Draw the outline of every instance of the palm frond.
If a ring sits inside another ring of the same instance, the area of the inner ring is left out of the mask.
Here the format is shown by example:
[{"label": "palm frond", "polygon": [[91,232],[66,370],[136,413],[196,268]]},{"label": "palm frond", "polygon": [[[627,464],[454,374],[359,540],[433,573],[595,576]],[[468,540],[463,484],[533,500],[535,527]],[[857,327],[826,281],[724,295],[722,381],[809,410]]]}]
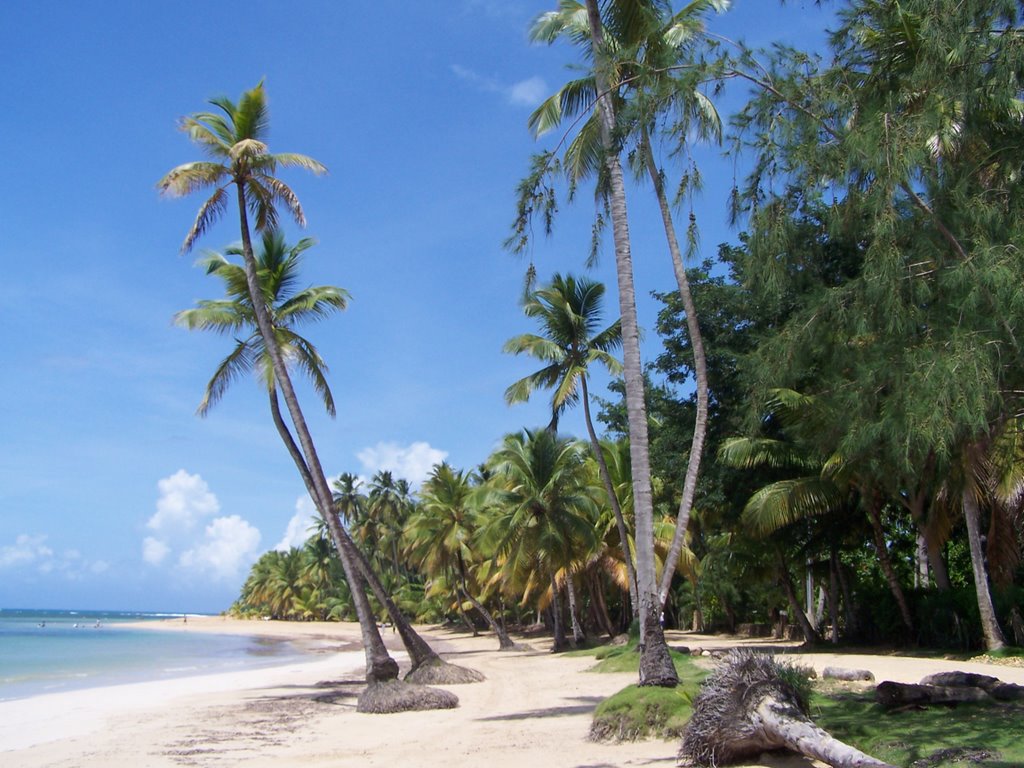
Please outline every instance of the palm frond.
[{"label": "palm frond", "polygon": [[815,476],[778,481],[762,488],[753,494],[744,509],[741,520],[755,536],[764,537],[801,519],[826,513],[836,509],[843,503],[845,497],[841,489],[829,480]]},{"label": "palm frond", "polygon": [[222,164],[204,161],[184,163],[174,168],[158,181],[156,186],[161,193],[171,197],[177,197],[184,196],[216,184],[229,175],[229,170]]},{"label": "palm frond", "polygon": [[204,396],[197,410],[197,415],[205,417],[209,411],[222,397],[232,382],[240,376],[252,370],[254,361],[254,350],[250,340],[244,341],[239,340],[234,350],[219,365],[207,385]]},{"label": "palm frond", "polygon": [[187,253],[192,247],[198,238],[223,215],[227,205],[227,193],[226,188],[222,186],[217,189],[211,197],[207,199],[201,207],[194,222],[181,247],[181,253]]}]

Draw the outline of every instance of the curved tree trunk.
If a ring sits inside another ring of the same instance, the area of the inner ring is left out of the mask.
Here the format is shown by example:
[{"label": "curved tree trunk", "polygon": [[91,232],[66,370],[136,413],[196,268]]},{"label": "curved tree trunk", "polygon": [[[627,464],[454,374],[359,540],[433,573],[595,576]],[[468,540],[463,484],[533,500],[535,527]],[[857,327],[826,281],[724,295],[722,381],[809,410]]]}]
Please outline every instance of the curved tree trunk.
[{"label": "curved tree trunk", "polygon": [[593,453],[598,465],[603,483],[614,515],[622,549],[627,575],[634,619],[638,618],[637,584],[636,577],[627,529],[621,507],[613,486],[607,464],[592,422],[590,411],[587,378],[584,374],[580,376],[585,421]]},{"label": "curved tree trunk", "polygon": [[506,631],[493,617],[483,604],[472,595],[468,588],[465,567],[461,552],[458,552],[460,591],[480,614],[495,633],[499,640],[499,650],[510,650],[515,648],[515,644],[511,639]]},{"label": "curved tree trunk", "polygon": [[706,358],[696,310],[674,224],[661,175],[656,165],[646,127],[642,127],[641,151],[656,194],[680,296],[685,310],[687,329],[694,357],[694,370],[696,382],[696,411],[694,428],[682,495],[677,515],[676,527],[671,545],[666,557],[658,593],[659,607],[663,610],[684,542],[693,503],[706,434],[709,397]]},{"label": "curved tree trunk", "polygon": [[[410,657],[411,667],[410,674],[423,666],[430,664],[434,665],[447,664],[415,630],[384,588],[365,556],[352,540],[343,526],[338,523],[339,535],[347,541],[357,561],[358,568],[367,584],[380,604],[384,606]],[[275,390],[270,391],[270,403],[273,419],[280,435],[294,461],[311,497],[315,498],[315,489],[312,478],[300,452],[281,414]],[[331,510],[328,514],[336,520],[332,505]],[[476,678],[476,674],[470,674],[467,678]]]},{"label": "curved tree trunk", "polygon": [[609,205],[612,221],[623,345],[624,376],[630,445],[634,501],[638,606],[641,634],[639,684],[675,687],[679,681],[659,622],[660,606],[656,583],[653,529],[653,508],[646,408],[627,209],[622,169],[614,137],[615,123],[614,107],[609,96],[610,79],[597,0],[585,0],[594,52],[594,75],[599,95],[597,105],[609,187]]},{"label": "curved tree trunk", "polygon": [[985,643],[987,651],[1001,650],[1006,647],[1006,642],[997,620],[991,597],[980,538],[980,511],[977,500],[971,490],[965,489],[962,494],[963,509],[968,536],[974,582]]},{"label": "curved tree trunk", "polygon": [[880,502],[876,494],[870,494],[867,499],[868,508],[867,510],[873,534],[873,539],[880,567],[899,608],[902,620],[908,633],[908,637],[912,637],[914,631],[913,622],[905,595],[888,553],[880,515]]},{"label": "curved tree trunk", "polygon": [[346,543],[341,527],[332,511],[332,498],[316,451],[274,334],[273,327],[258,281],[257,268],[251,242],[246,211],[245,183],[240,179],[236,179],[244,261],[247,284],[259,331],[272,364],[275,380],[280,389],[296,432],[315,492],[313,499],[335,542],[350,588],[359,621],[367,666],[366,677],[371,683],[397,679],[399,670],[397,664],[390,656],[380,636],[361,581],[350,543]]},{"label": "curved tree trunk", "polygon": [[803,635],[805,644],[810,645],[816,644],[819,638],[800,604],[793,581],[781,550],[777,548],[777,559],[778,577],[786,596],[790,611],[800,627]]}]

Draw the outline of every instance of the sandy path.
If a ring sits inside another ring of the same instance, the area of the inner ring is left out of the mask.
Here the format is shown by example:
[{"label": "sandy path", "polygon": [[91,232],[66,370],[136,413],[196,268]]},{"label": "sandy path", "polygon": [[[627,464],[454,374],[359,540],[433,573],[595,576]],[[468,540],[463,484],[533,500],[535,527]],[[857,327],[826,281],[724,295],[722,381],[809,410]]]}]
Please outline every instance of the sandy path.
[{"label": "sandy path", "polygon": [[[460,698],[459,709],[380,716],[358,714],[354,708],[363,666],[362,652],[325,652],[309,662],[270,669],[89,690],[0,703],[0,765],[33,768],[77,768],[81,766],[245,766],[249,768],[292,766],[394,766],[514,768],[598,768],[614,766],[674,766],[677,743],[656,741],[611,745],[587,741],[592,709],[602,699],[634,680],[634,675],[587,674],[592,659],[549,655],[544,640],[534,641],[535,649],[499,654],[495,639],[431,629],[424,634],[451,661],[478,669],[488,677],[486,683],[450,687]],[[792,655],[819,670],[828,665],[871,669],[878,679],[915,681],[928,672],[953,668],[983,671],[1024,685],[1024,669],[880,656]],[[240,622],[211,618],[166,623],[165,630],[231,632],[303,638],[326,649],[336,649],[359,637],[355,625]],[[670,633],[671,644],[720,648],[728,644],[724,639]],[[807,768],[813,764],[800,758],[773,758],[757,765],[773,768]],[[324,680],[347,681],[339,686],[317,686]],[[397,646],[396,638],[388,633],[388,644]]]}]

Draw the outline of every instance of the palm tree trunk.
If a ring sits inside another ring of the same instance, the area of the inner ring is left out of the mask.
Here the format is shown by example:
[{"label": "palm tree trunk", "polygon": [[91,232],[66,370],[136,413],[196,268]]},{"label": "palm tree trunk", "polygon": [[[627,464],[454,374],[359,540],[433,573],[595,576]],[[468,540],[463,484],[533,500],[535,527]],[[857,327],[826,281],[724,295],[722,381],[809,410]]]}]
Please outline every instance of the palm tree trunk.
[{"label": "palm tree trunk", "polygon": [[369,682],[392,680],[398,678],[399,666],[390,656],[379,633],[360,579],[350,542],[346,542],[336,517],[332,513],[332,498],[317,454],[273,331],[273,326],[259,284],[247,219],[245,185],[242,180],[236,180],[245,270],[248,288],[258,327],[266,349],[271,359],[275,380],[282,393],[296,432],[315,492],[313,499],[335,542],[350,588],[359,621],[366,660],[366,677]]},{"label": "palm tree trunk", "polygon": [[514,649],[515,645],[504,628],[496,622],[492,615],[479,600],[472,596],[468,588],[464,561],[460,551],[458,555],[460,586],[461,593],[473,606],[495,633],[499,640],[499,650],[509,650]]},{"label": "palm tree trunk", "polygon": [[604,591],[600,582],[600,578],[596,572],[592,572],[589,579],[588,584],[591,596],[591,605],[597,623],[609,637],[614,637],[616,633],[610,617],[604,595]]},{"label": "palm tree trunk", "polygon": [[694,357],[694,370],[696,382],[696,415],[683,491],[677,515],[677,522],[671,545],[666,557],[659,589],[659,607],[663,608],[668,595],[684,541],[692,508],[706,434],[709,397],[706,357],[695,305],[693,299],[669,204],[665,193],[663,180],[655,162],[646,126],[641,126],[641,151],[656,194],[680,296],[685,310],[687,329]]},{"label": "palm tree trunk", "polygon": [[638,607],[641,631],[639,684],[673,687],[679,683],[659,621],[660,607],[656,583],[653,530],[653,508],[646,408],[627,209],[622,169],[614,137],[615,113],[609,94],[610,79],[597,0],[585,0],[594,52],[594,74],[599,95],[597,105],[609,187],[609,200],[615,248],[623,349],[624,377],[633,483],[635,523]]},{"label": "palm tree trunk", "polygon": [[810,645],[816,644],[818,637],[806,614],[801,607],[790,573],[781,549],[777,548],[777,559],[778,577],[788,602],[791,613],[801,628],[805,644]]},{"label": "palm tree trunk", "polygon": [[573,645],[578,645],[584,642],[586,638],[581,626],[578,615],[576,595],[572,574],[567,572],[565,580],[569,606],[570,618],[573,636]]},{"label": "palm tree trunk", "polygon": [[913,636],[914,629],[911,614],[903,590],[888,553],[880,515],[880,501],[877,494],[869,494],[867,500],[867,510],[873,534],[873,539],[880,567],[900,610],[901,617],[909,637]]},{"label": "palm tree trunk", "polygon": [[[379,603],[385,607],[392,622],[397,630],[410,657],[412,672],[427,662],[440,662],[440,658],[415,630],[392,600],[361,550],[354,544],[342,525],[338,525],[341,537],[347,540],[352,551],[358,560],[357,564],[364,580],[374,594]],[[273,419],[278,431],[301,475],[311,498],[316,498],[312,476],[281,414],[275,390],[271,388],[270,403]],[[332,506],[329,516],[336,519]]]},{"label": "palm tree trunk", "polygon": [[831,632],[830,639],[833,644],[838,644],[839,640],[839,588],[838,577],[839,561],[838,548],[833,546],[830,553],[830,559],[828,604],[831,627]]},{"label": "palm tree trunk", "polygon": [[553,574],[551,580],[552,599],[550,605],[553,627],[553,643],[552,652],[559,652],[565,649],[568,645],[564,625],[560,595],[560,591]]},{"label": "palm tree trunk", "polygon": [[980,511],[977,500],[969,489],[965,489],[962,494],[963,509],[968,536],[974,582],[986,649],[991,652],[1005,649],[1006,641],[998,623],[991,597],[984,561],[980,537]]},{"label": "palm tree trunk", "polygon": [[638,608],[636,576],[627,529],[618,498],[613,486],[607,464],[593,425],[590,412],[587,379],[585,374],[580,376],[585,421],[595,459],[598,465],[603,483],[614,515],[622,549],[629,587],[634,620],[638,618]]}]

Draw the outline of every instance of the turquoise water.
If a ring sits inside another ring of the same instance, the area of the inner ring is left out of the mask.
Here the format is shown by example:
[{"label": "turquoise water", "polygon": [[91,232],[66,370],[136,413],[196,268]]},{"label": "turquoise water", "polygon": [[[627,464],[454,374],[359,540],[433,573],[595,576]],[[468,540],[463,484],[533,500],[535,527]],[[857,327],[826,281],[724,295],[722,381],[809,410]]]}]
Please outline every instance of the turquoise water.
[{"label": "turquoise water", "polygon": [[288,663],[302,658],[304,653],[287,641],[260,637],[130,629],[124,623],[170,618],[168,614],[94,611],[49,611],[0,609],[0,701],[83,688],[231,671]]}]

